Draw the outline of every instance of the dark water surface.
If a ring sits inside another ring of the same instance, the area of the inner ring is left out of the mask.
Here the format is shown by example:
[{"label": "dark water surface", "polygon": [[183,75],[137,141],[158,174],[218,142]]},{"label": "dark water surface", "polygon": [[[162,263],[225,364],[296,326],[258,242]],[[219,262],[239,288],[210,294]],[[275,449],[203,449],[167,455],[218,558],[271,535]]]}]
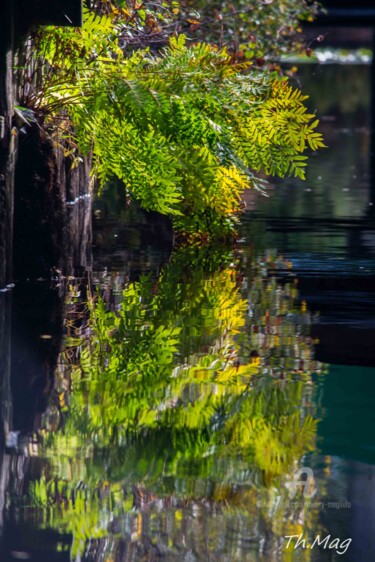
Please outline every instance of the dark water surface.
[{"label": "dark water surface", "polygon": [[275,561],[289,562],[345,560],[356,562],[375,560],[375,273],[374,179],[371,161],[370,66],[326,66],[301,68],[301,83],[321,119],[328,149],[311,158],[307,182],[284,180],[270,188],[269,198],[247,194],[247,209],[240,228],[241,239],[236,248],[175,248],[169,224],[159,218],[147,217],[131,208],[122,211],[118,192],[113,188],[94,210],[94,269],[83,277],[56,282],[16,285],[13,292],[0,294],[0,351],[2,418],[0,461],[0,561],[24,560],[39,561],[136,562],[161,560],[190,562]]}]

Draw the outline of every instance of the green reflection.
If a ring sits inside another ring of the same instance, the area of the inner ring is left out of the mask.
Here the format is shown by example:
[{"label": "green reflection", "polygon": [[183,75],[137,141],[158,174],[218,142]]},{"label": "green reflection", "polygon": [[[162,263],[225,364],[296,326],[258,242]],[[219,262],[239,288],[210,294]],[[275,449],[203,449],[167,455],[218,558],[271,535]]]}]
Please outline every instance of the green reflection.
[{"label": "green reflection", "polygon": [[[127,537],[129,548],[162,549],[172,561],[194,546],[202,560],[207,549],[213,555],[225,554],[225,560],[252,560],[256,552],[281,549],[283,535],[317,528],[317,509],[290,505],[287,484],[297,466],[303,466],[303,456],[316,448],[316,413],[312,397],[314,388],[312,374],[322,368],[312,360],[312,341],[308,334],[311,319],[304,303],[299,302],[295,283],[279,283],[269,271],[291,265],[272,254],[256,259],[250,250],[237,255],[222,248],[188,248],[177,250],[156,280],[146,276],[125,286],[121,294],[114,295],[112,310],[96,294],[89,299],[86,336],[70,336],[60,362],[58,406],[52,406],[45,417],[40,454],[48,459],[39,478],[30,484],[30,500],[41,509],[41,525],[73,534],[72,559],[77,561],[87,550],[107,536],[108,557],[93,559],[109,561],[121,537]],[[284,549],[285,560],[294,560]],[[294,500],[303,499],[301,489]],[[243,542],[248,533],[253,539]],[[55,419],[61,418],[59,429]]]},{"label": "green reflection", "polygon": [[329,375],[324,382],[323,402],[324,416],[319,426],[319,433],[322,449],[328,454],[334,455],[371,464],[375,464],[375,452],[374,448],[375,436],[375,368],[371,367],[340,365],[329,365]]}]

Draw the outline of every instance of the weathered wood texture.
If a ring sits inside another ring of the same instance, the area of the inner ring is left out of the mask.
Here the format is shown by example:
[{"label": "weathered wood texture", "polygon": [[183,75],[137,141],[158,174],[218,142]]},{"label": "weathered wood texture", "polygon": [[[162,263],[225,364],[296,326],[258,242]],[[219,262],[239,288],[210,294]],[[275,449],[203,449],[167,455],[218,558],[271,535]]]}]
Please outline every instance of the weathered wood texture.
[{"label": "weathered wood texture", "polygon": [[46,131],[36,123],[26,128],[26,134],[20,138],[15,174],[14,237],[13,269],[16,282],[24,279],[49,278],[59,276],[60,272],[66,275],[71,275],[79,268],[88,266],[90,262],[91,248],[91,199],[89,191],[90,177],[90,159],[86,158],[78,167],[71,169],[72,161],[64,157],[63,150],[56,147]]},{"label": "weathered wood texture", "polygon": [[10,282],[11,276],[12,231],[13,199],[13,171],[15,159],[16,139],[11,133],[12,114],[14,102],[13,97],[13,84],[12,73],[13,67],[14,29],[14,1],[0,2],[0,116],[1,120],[0,127],[1,131],[0,140],[0,288]]},{"label": "weathered wood texture", "polygon": [[[82,19],[82,0],[9,0],[0,3],[0,218],[0,290],[13,281],[13,255],[18,278],[39,275],[46,276],[51,269],[60,269],[71,272],[75,265],[86,265],[86,243],[91,239],[90,212],[90,200],[86,197],[88,192],[90,163],[88,159],[76,170],[69,172],[71,162],[65,161],[61,150],[55,148],[47,134],[37,127],[26,127],[26,133],[18,144],[19,131],[12,123],[14,106],[17,102],[17,74],[13,70],[15,53],[19,40],[33,24],[81,25]],[[13,224],[15,195],[16,220],[14,231]],[[13,240],[16,247],[13,253]]]}]

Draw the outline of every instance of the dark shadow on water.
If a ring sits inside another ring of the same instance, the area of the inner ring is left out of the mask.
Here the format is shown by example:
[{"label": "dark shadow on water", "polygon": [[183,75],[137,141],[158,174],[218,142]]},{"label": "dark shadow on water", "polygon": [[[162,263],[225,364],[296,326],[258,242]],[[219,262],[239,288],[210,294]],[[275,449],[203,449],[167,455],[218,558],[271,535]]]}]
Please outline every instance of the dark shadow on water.
[{"label": "dark shadow on water", "polygon": [[63,338],[64,306],[64,286],[50,286],[42,282],[22,285],[17,285],[12,292],[12,310],[11,333],[12,337],[11,354],[11,387],[13,398],[13,430],[27,434],[35,430],[36,419],[46,408],[50,394],[53,388],[54,374]]},{"label": "dark shadow on water", "polygon": [[[26,560],[30,562],[70,562],[70,555],[71,537],[51,530],[37,531],[32,523],[22,522],[12,522],[6,521],[2,531],[2,541],[0,538],[0,558],[2,562],[14,562],[17,560]],[[60,552],[55,551],[58,544]]]}]

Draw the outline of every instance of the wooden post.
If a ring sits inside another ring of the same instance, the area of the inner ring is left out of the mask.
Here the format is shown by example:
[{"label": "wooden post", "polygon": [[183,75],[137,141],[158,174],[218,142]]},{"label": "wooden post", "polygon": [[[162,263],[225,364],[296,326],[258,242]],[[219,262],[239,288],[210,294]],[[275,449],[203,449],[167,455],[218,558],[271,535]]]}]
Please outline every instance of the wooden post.
[{"label": "wooden post", "polygon": [[13,54],[15,29],[14,24],[15,5],[14,0],[8,0],[0,3],[0,289],[10,282],[11,276],[11,268],[13,217],[13,192],[16,139],[12,134],[11,127],[14,101],[13,96]]}]

